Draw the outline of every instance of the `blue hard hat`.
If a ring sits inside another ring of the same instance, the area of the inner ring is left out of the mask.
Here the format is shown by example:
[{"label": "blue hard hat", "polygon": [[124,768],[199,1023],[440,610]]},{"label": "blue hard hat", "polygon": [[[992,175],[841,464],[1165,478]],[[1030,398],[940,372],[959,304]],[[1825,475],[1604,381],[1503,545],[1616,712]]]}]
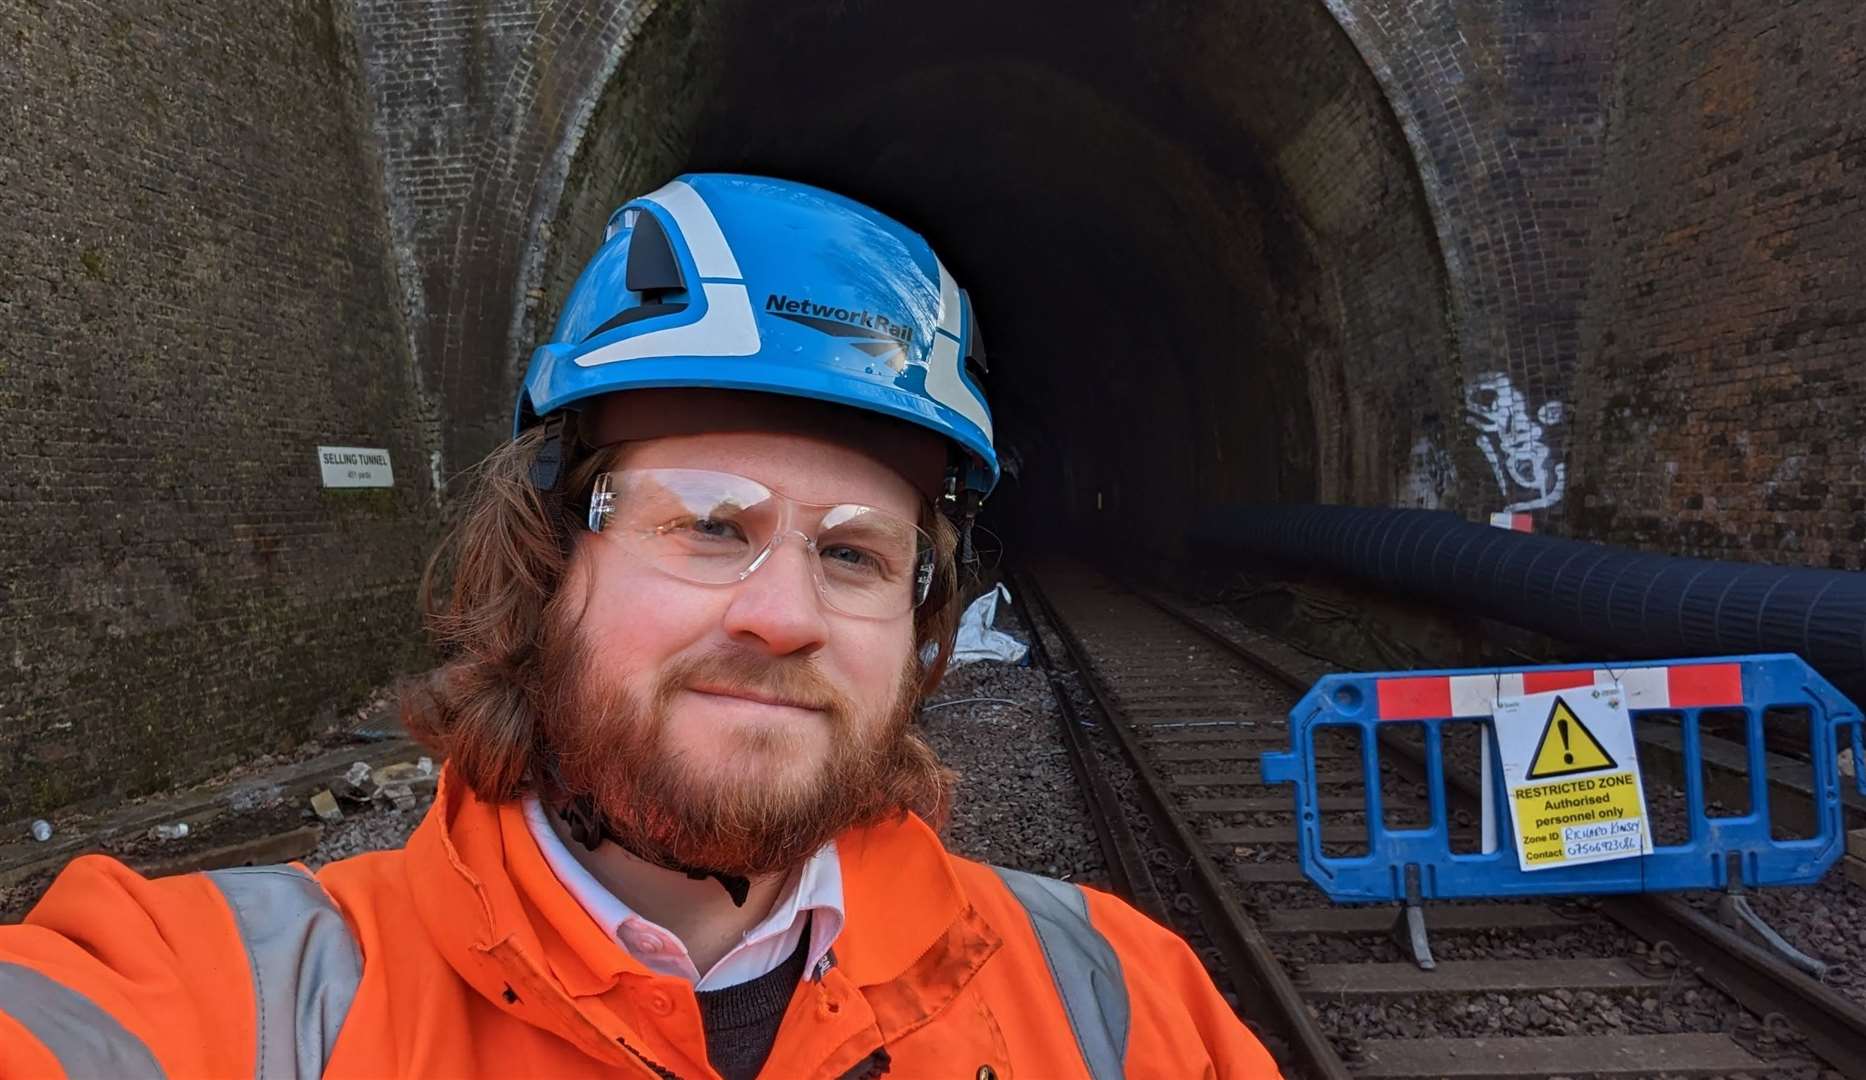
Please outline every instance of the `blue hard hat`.
[{"label": "blue hard hat", "polygon": [[875,412],[933,430],[962,451],[955,477],[959,490],[988,494],[1000,476],[990,413],[978,381],[986,366],[969,299],[920,235],[864,205],[808,185],[745,175],[689,174],[622,206],[609,220],[605,241],[577,279],[550,341],[534,350],[516,405],[515,433],[568,406],[598,395],[637,389],[681,387],[759,391],[817,399]]}]

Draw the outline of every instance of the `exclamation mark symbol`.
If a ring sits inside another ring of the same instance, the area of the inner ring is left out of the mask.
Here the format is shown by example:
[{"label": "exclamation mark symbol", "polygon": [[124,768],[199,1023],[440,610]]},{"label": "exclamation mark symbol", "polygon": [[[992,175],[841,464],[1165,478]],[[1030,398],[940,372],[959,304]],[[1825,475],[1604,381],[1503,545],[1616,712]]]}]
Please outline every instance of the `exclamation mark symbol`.
[{"label": "exclamation mark symbol", "polygon": [[1564,763],[1572,765],[1574,761],[1574,757],[1570,749],[1569,721],[1565,718],[1557,718],[1557,729],[1564,747]]}]

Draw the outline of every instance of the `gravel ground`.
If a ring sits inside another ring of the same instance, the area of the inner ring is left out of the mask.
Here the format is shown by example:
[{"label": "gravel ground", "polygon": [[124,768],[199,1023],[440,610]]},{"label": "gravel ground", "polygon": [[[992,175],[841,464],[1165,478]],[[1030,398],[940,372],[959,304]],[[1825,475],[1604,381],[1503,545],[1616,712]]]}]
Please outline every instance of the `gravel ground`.
[{"label": "gravel ground", "polygon": [[1085,804],[1056,731],[1055,706],[1046,677],[1037,669],[982,661],[951,670],[923,711],[927,736],[945,763],[960,774],[952,818],[944,834],[951,850],[975,859],[1054,877],[1098,883],[1107,879]]},{"label": "gravel ground", "polygon": [[367,852],[400,847],[424,817],[433,800],[430,796],[420,800],[415,807],[405,811],[377,806],[359,810],[346,805],[344,820],[326,827],[318,846],[303,862],[314,871],[329,863]]},{"label": "gravel ground", "polygon": [[[1818,884],[1810,887],[1755,890],[1746,893],[1754,911],[1795,947],[1831,965],[1826,984],[1866,1007],[1866,889],[1847,881],[1837,866]],[[1686,902],[1714,916],[1719,894],[1706,892],[1686,894]]]},{"label": "gravel ground", "polygon": [[1725,998],[1688,983],[1654,992],[1605,992],[1559,990],[1548,993],[1484,993],[1405,1000],[1316,1002],[1318,1014],[1331,1033],[1339,1037],[1378,1038],[1474,1037],[1508,1035],[1618,1035],[1732,1031],[1744,1012]]}]

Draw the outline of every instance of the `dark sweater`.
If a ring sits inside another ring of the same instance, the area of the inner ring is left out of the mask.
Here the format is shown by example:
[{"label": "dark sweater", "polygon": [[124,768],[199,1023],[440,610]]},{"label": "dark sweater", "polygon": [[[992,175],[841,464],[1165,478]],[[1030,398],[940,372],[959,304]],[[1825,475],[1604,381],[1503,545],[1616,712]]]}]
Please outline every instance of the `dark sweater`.
[{"label": "dark sweater", "polygon": [[748,982],[717,990],[695,992],[704,1027],[708,1057],[713,1067],[727,1080],[753,1080],[768,1057],[787,1007],[804,974],[810,931],[808,925],[790,957],[776,969]]}]

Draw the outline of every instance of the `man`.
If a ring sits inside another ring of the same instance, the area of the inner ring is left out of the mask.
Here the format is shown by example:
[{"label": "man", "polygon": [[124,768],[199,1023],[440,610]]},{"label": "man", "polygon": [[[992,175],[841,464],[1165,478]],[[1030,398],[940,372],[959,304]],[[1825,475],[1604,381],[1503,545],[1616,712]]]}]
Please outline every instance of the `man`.
[{"label": "man", "polygon": [[145,880],[107,858],[75,861],[22,926],[0,929],[0,1075],[348,1076],[955,1077],[1275,1076],[1275,1065],[1227,1007],[1187,945],[1108,895],[955,858],[937,840],[951,781],[912,724],[952,645],[959,588],[954,549],[998,472],[969,302],[921,238],[875,211],[814,188],[751,177],[691,175],[626,205],[570,295],[553,341],[535,353],[519,400],[516,439],[485,462],[461,524],[430,570],[430,618],[446,662],[404,698],[408,726],[448,758],[435,805],[404,850],[360,855],[312,875],[290,866]]}]

